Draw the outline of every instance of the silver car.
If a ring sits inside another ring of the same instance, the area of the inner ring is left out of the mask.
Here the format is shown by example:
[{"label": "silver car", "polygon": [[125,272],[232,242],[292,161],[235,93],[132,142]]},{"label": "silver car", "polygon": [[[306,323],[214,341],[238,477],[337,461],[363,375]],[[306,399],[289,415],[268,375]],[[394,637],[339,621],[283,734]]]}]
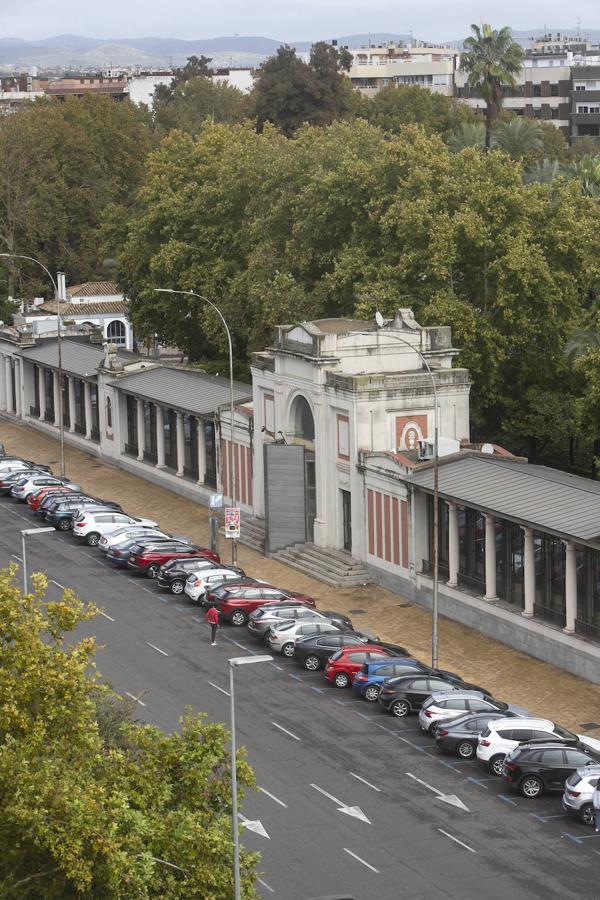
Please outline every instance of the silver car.
[{"label": "silver car", "polygon": [[338,632],[342,629],[337,626],[326,621],[318,620],[297,620],[292,622],[282,622],[277,625],[273,625],[268,636],[268,642],[270,649],[278,651],[287,657],[292,657],[294,653],[295,641],[314,636],[331,632]]},{"label": "silver car", "polygon": [[579,768],[569,776],[565,783],[565,788],[562,799],[562,806],[568,812],[578,817],[583,824],[593,826],[595,822],[595,812],[592,801],[593,792],[600,777],[600,766],[595,765]]},{"label": "silver car", "polygon": [[297,604],[281,602],[269,604],[258,608],[251,613],[247,626],[249,634],[268,643],[269,631],[285,623],[301,620],[306,621],[325,621],[343,628],[352,629],[352,623],[350,619],[342,614],[328,611],[318,610],[308,607],[304,604]]}]

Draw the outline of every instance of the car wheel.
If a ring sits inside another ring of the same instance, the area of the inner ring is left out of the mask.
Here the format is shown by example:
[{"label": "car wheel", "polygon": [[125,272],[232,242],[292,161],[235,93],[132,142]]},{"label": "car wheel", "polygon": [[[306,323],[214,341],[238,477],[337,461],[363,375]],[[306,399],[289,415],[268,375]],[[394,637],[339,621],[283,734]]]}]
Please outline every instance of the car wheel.
[{"label": "car wheel", "polygon": [[288,642],[282,646],[281,650],[282,654],[288,658],[293,657],[294,653],[294,642]]},{"label": "car wheel", "polygon": [[321,665],[321,661],[318,656],[312,655],[308,655],[304,660],[304,667],[309,671],[316,671],[320,669]]},{"label": "car wheel", "polygon": [[544,790],[544,785],[540,778],[534,775],[525,776],[520,783],[519,788],[522,796],[528,799],[535,799],[543,794]]},{"label": "car wheel", "polygon": [[91,532],[86,537],[86,542],[88,545],[93,547],[98,545],[100,538],[99,533]]},{"label": "car wheel", "polygon": [[370,686],[365,689],[364,696],[365,700],[370,701],[368,702],[373,702],[377,701],[379,694],[379,687],[375,686]]},{"label": "car wheel", "polygon": [[68,519],[61,519],[58,523],[57,528],[58,530],[65,531],[70,530],[71,526],[71,525]]},{"label": "car wheel", "polygon": [[184,590],[185,585],[183,581],[179,580],[175,580],[171,583],[170,588],[171,592],[176,595],[180,595]]},{"label": "car wheel", "polygon": [[431,736],[435,738],[438,728],[438,724],[437,722],[430,724],[427,730],[427,733]]},{"label": "car wheel", "polygon": [[247,623],[248,618],[245,612],[241,610],[237,610],[230,615],[229,620],[230,624],[237,626],[242,626]]},{"label": "car wheel", "polygon": [[150,578],[156,578],[160,567],[158,564],[152,564],[147,567],[145,572],[146,576]]},{"label": "car wheel", "polygon": [[595,826],[595,810],[592,804],[588,803],[581,807],[579,811],[579,817],[581,821],[584,825],[591,826]]},{"label": "car wheel", "polygon": [[456,748],[456,755],[463,759],[468,759],[472,758],[475,752],[475,749],[471,742],[467,741],[461,741]]},{"label": "car wheel", "polygon": [[397,700],[392,704],[391,708],[391,712],[397,717],[405,717],[410,711],[410,704],[405,700]]},{"label": "car wheel", "polygon": [[334,676],[334,683],[336,687],[341,688],[346,688],[349,686],[350,682],[349,676],[345,673],[341,672]]},{"label": "car wheel", "polygon": [[504,755],[496,755],[489,760],[488,767],[491,774],[500,778],[503,774],[504,759],[505,759]]}]

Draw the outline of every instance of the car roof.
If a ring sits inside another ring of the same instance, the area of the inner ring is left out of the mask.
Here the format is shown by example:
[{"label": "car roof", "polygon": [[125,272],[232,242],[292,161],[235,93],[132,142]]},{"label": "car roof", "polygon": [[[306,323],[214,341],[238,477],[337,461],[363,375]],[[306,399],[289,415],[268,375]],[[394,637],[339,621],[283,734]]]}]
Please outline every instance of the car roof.
[{"label": "car roof", "polygon": [[[553,722],[550,720],[539,718],[529,718],[518,716],[518,728],[533,728],[537,727],[542,728],[546,728],[550,731],[555,727]],[[498,729],[507,726],[515,726],[515,717],[502,717],[494,720],[493,727]]]},{"label": "car roof", "polygon": [[[479,691],[463,690],[458,690],[452,691],[453,695],[453,699],[484,699],[489,700],[493,699]],[[432,700],[447,700],[447,692],[433,692],[431,696]]]},{"label": "car roof", "polygon": [[600,775],[600,764],[596,765],[589,765],[584,767],[580,767],[576,769],[577,774],[584,778],[587,776],[595,776]]},{"label": "car roof", "polygon": [[589,753],[596,756],[600,756],[600,751],[595,750],[577,740],[569,741],[553,739],[546,740],[540,739],[538,740],[532,740],[520,743],[517,749],[519,751],[531,749],[566,749],[575,745],[583,752]]}]

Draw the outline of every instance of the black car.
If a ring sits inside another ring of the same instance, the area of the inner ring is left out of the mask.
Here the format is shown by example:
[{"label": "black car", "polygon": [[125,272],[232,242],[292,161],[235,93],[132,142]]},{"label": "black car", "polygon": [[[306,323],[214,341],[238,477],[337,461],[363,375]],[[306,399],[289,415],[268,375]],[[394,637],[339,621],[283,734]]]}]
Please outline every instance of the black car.
[{"label": "black car", "polygon": [[578,768],[590,765],[600,765],[600,752],[594,751],[577,741],[543,741],[539,740],[522,743],[505,758],[503,776],[507,786],[512,790],[519,791],[524,798],[531,799],[537,798],[545,792],[563,791],[566,779]]},{"label": "black car", "polygon": [[36,514],[41,518],[45,520],[49,509],[57,502],[76,499],[81,503],[90,498],[86,495],[79,491],[75,492],[66,489],[49,492],[47,496],[43,498],[36,510]]},{"label": "black car", "polygon": [[94,511],[109,510],[122,512],[120,505],[110,501],[106,501],[91,497],[69,499],[63,498],[59,501],[53,501],[45,510],[45,519],[50,525],[54,525],[55,529],[66,531],[72,529],[74,516],[83,508],[90,509]]},{"label": "black car", "polygon": [[213,569],[230,569],[235,572],[241,577],[245,577],[244,570],[238,567],[226,566],[200,556],[187,559],[179,559],[171,560],[160,567],[157,577],[157,583],[159,587],[168,589],[172,594],[179,595],[183,593],[188,576],[193,573]]},{"label": "black car", "polygon": [[475,756],[478,743],[479,734],[486,728],[489,721],[495,719],[508,717],[513,714],[508,711],[490,712],[474,714],[470,712],[457,718],[438,721],[435,733],[435,738],[438,749],[442,752],[453,754],[463,759],[469,759]]},{"label": "black car", "polygon": [[260,640],[267,641],[271,627],[299,619],[316,620],[322,618],[343,629],[352,631],[352,621],[346,616],[337,612],[311,608],[304,604],[292,601],[282,601],[284,602],[268,603],[253,611],[250,615],[247,627],[250,634]]},{"label": "black car", "polygon": [[423,673],[417,673],[413,675],[408,675],[391,678],[385,681],[381,686],[378,698],[378,702],[389,712],[398,717],[403,717],[412,712],[418,712],[425,700],[433,693],[456,689],[463,690],[479,690],[457,678],[443,674],[427,675]]},{"label": "black car", "polygon": [[329,658],[345,647],[355,647],[366,643],[370,644],[377,643],[382,649],[391,656],[409,656],[408,651],[404,648],[374,639],[360,632],[349,631],[341,634],[333,634],[311,637],[296,642],[293,657],[297,662],[309,671],[315,671],[323,667]]}]

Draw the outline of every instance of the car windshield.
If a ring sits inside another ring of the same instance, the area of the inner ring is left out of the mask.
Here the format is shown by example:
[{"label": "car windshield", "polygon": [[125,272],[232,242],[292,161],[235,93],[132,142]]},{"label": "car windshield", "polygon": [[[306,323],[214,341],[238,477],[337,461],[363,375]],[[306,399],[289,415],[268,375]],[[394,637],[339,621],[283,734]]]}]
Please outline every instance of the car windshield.
[{"label": "car windshield", "polygon": [[570,740],[578,740],[577,735],[564,728],[561,726],[554,724],[554,732],[562,738]]},{"label": "car windshield", "polygon": [[293,621],[291,622],[286,622],[278,623],[276,627],[277,627],[277,631],[286,631],[294,627],[300,623]]}]

